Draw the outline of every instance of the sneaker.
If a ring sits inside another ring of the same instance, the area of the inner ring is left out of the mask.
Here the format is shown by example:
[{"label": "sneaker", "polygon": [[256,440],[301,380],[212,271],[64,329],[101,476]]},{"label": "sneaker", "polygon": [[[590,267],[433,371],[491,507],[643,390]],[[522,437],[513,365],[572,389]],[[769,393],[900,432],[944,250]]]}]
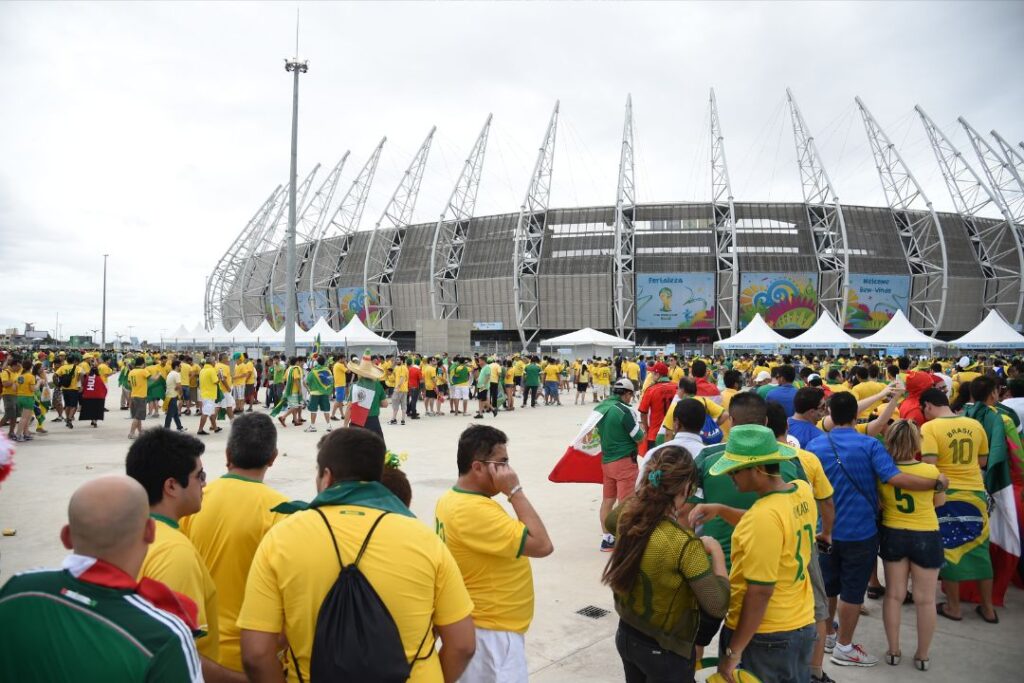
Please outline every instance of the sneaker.
[{"label": "sneaker", "polygon": [[389,425],[395,425],[397,424],[397,420],[395,419],[393,419],[388,422]]},{"label": "sneaker", "polygon": [[614,550],[615,544],[615,540],[609,541],[606,539],[602,539],[600,547],[601,552],[610,552]]},{"label": "sneaker", "polygon": [[306,432],[315,432],[317,431],[314,425],[310,424],[312,425],[307,426],[303,431]]},{"label": "sneaker", "polygon": [[209,434],[210,433],[204,430],[200,430],[195,433],[198,435],[204,435],[204,436]]},{"label": "sneaker", "polygon": [[401,425],[405,425],[405,421],[403,418],[400,423]]},{"label": "sneaker", "polygon": [[812,674],[810,678],[811,683],[836,683],[827,673],[823,671],[821,676],[819,677]]},{"label": "sneaker", "polygon": [[837,632],[832,634],[827,634],[825,639],[825,643],[824,652],[830,654],[834,651],[836,645],[837,639]]},{"label": "sneaker", "polygon": [[187,432],[187,428],[183,427],[178,427],[177,430],[179,432]]},{"label": "sneaker", "polygon": [[847,652],[843,653],[837,645],[830,658],[831,663],[842,666],[874,667],[879,662],[878,658],[868,654],[859,644],[853,644],[852,649]]},{"label": "sneaker", "polygon": [[329,422],[327,423],[325,431],[327,432],[331,432],[332,430],[332,428]]}]

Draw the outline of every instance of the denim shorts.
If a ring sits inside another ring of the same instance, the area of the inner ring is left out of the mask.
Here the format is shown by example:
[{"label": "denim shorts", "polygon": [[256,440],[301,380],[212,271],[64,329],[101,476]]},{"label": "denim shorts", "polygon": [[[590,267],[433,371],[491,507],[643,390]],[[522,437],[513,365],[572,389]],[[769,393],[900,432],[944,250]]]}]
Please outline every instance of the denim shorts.
[{"label": "denim shorts", "polygon": [[[743,651],[740,664],[742,668],[755,675],[763,683],[810,683],[810,662],[812,651],[817,635],[814,624],[808,625],[791,631],[767,633],[756,633]],[[732,630],[723,626],[719,638],[719,657],[724,657],[725,649],[730,643]]]},{"label": "denim shorts", "polygon": [[939,530],[927,531],[899,529],[881,527],[879,555],[884,561],[895,562],[907,559],[913,564],[926,569],[940,569],[944,563],[944,553],[942,537]]},{"label": "denim shorts", "polygon": [[878,549],[878,537],[874,536],[868,539],[856,541],[833,541],[833,551],[830,555],[819,554],[819,561],[827,597],[839,596],[842,601],[848,604],[862,605],[869,580],[875,568]]}]

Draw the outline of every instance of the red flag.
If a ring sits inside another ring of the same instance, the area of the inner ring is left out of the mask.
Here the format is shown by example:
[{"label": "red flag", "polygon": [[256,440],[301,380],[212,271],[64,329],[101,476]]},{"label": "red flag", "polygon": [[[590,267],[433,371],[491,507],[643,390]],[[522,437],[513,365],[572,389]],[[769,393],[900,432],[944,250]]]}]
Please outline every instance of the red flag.
[{"label": "red flag", "polygon": [[557,483],[603,483],[603,477],[600,440],[596,425],[604,415],[594,410],[583,424],[580,431],[566,450],[549,475],[549,481]]}]

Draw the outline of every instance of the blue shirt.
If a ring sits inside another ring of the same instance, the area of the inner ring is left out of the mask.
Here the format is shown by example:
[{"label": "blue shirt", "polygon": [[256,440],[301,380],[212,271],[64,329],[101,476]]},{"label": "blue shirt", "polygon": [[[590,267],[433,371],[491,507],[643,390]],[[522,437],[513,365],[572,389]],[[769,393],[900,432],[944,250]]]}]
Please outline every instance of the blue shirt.
[{"label": "blue shirt", "polygon": [[798,420],[793,417],[788,417],[788,433],[799,441],[801,448],[807,449],[807,445],[815,438],[824,434],[817,426],[810,422],[803,420]]},{"label": "blue shirt", "polygon": [[[828,433],[813,439],[805,448],[820,459],[829,482],[833,485],[836,512],[832,539],[840,541],[857,541],[869,539],[877,534],[876,513],[878,508],[877,491],[877,480],[885,482],[900,473],[890,455],[882,444],[875,438],[860,434],[852,428],[837,428]],[[836,452],[842,463],[842,467],[837,463]]]},{"label": "blue shirt", "polygon": [[797,389],[791,384],[781,385],[776,388],[769,391],[765,397],[767,401],[774,401],[782,405],[785,411],[787,418],[794,414],[794,399]]}]

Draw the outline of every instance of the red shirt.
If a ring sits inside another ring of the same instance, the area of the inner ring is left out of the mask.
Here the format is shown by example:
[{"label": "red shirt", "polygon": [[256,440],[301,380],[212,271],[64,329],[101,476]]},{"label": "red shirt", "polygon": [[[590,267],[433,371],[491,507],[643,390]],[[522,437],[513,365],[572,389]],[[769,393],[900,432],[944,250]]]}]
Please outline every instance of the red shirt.
[{"label": "red shirt", "polygon": [[413,365],[408,368],[409,376],[408,385],[410,389],[415,389],[420,387],[422,377],[422,373],[420,369],[417,365]]},{"label": "red shirt", "polygon": [[720,396],[720,392],[717,386],[713,384],[703,377],[699,378],[696,378],[697,394],[698,396],[711,397]]},{"label": "red shirt", "polygon": [[677,391],[677,386],[673,382],[665,380],[653,384],[644,392],[638,408],[639,412],[647,414],[648,418],[647,440],[652,441],[656,440],[658,432],[662,424],[668,409]]}]

